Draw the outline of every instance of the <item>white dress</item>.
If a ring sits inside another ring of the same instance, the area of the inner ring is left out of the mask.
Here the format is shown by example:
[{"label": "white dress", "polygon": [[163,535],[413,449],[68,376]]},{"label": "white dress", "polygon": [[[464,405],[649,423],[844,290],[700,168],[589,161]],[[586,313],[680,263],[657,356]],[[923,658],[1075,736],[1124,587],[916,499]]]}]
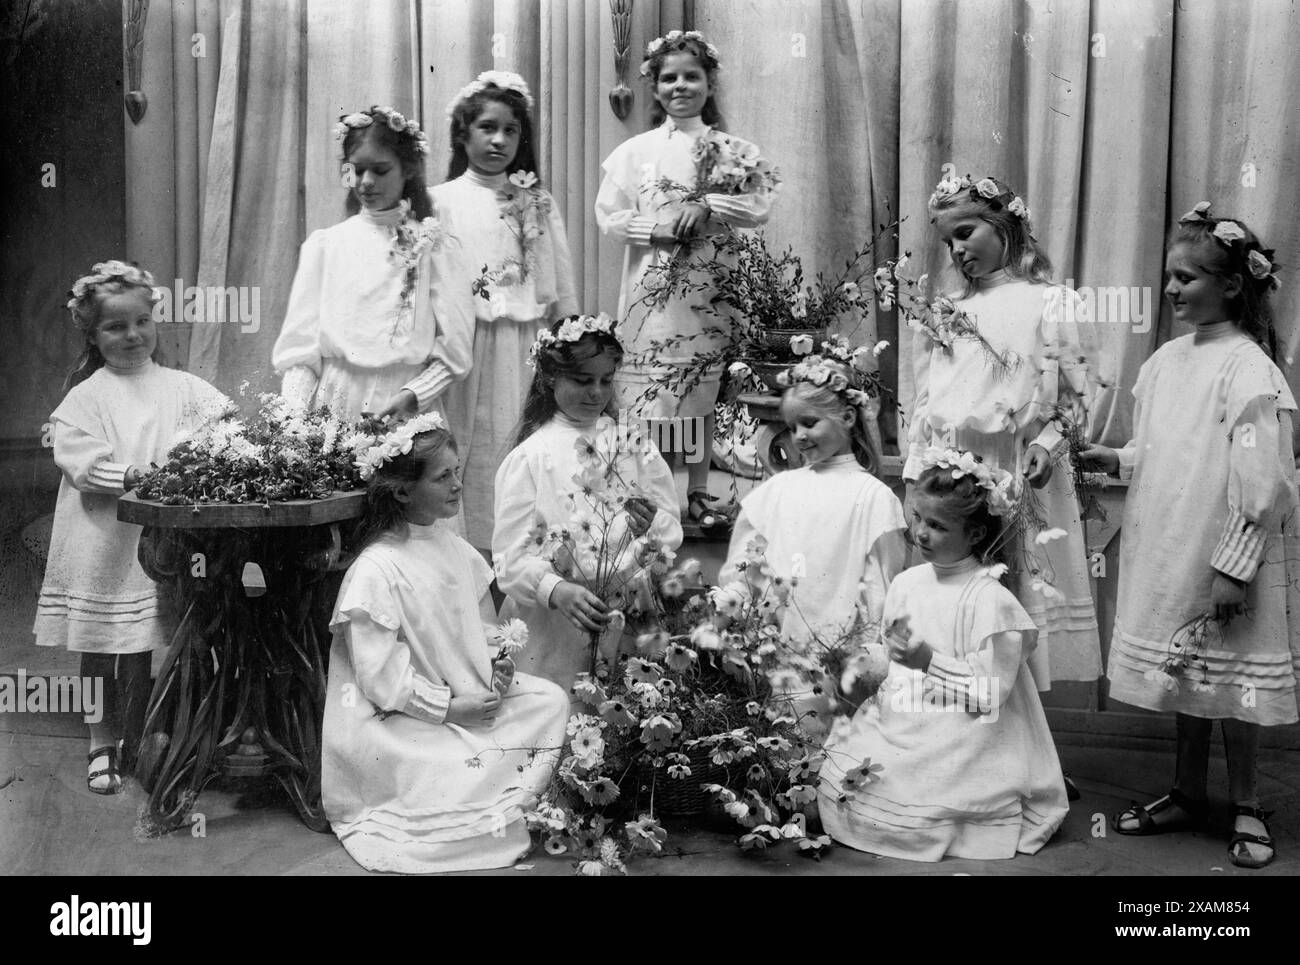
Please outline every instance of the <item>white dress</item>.
[{"label": "white dress", "polygon": [[507,867],[527,851],[530,842],[523,815],[548,783],[564,736],[569,701],[557,686],[517,673],[491,727],[466,727],[445,721],[451,698],[489,692],[496,645],[489,642],[484,621],[493,620],[489,587],[491,573],[479,554],[441,521],[428,526],[410,525],[407,539],[388,535],[364,549],[345,577],[331,625],[334,631],[322,733],[322,799],[331,827],[352,857],[369,870],[420,873]]},{"label": "white dress", "polygon": [[[469,542],[481,550],[490,547],[493,527],[494,483],[497,468],[510,450],[532,375],[526,357],[539,329],[578,311],[566,234],[560,215],[548,193],[534,189],[549,212],[537,221],[542,233],[530,245],[527,275],[509,284],[500,281],[487,285],[485,296],[473,298],[476,315],[470,373],[447,390],[445,404],[461,458],[465,523]],[[431,189],[430,194],[451,236],[459,243],[463,263],[471,275],[455,282],[468,290],[483,271],[496,272],[509,263],[524,260],[515,230],[520,228],[503,220],[498,192],[522,192],[502,175],[487,179],[470,170],[460,177]]]},{"label": "white dress", "polygon": [[[673,248],[650,243],[654,226],[671,222],[683,206],[655,186],[664,177],[691,189],[696,183],[696,169],[689,152],[697,139],[709,129],[699,118],[667,119],[660,127],[632,138],[615,148],[603,164],[604,177],[595,202],[596,220],[601,232],[626,243],[618,309],[619,337],[629,358],[615,376],[621,406],[628,408],[665,368],[688,362],[694,354],[721,348],[723,341],[704,330],[718,321],[695,311],[690,305],[707,300],[708,292],[669,302],[666,306],[652,310],[639,303],[645,293],[641,283],[648,268],[673,256]],[[755,227],[767,221],[772,198],[767,190],[745,195],[707,194],[704,200],[711,210],[710,229]],[[638,413],[645,418],[702,417],[712,414],[721,372],[713,372],[683,399],[670,398],[664,393]],[[635,357],[650,350],[651,343],[675,336],[691,336],[648,363]]]},{"label": "white dress", "polygon": [[[1300,670],[1300,549],[1291,425],[1296,403],[1283,376],[1258,345],[1226,322],[1165,343],[1141,368],[1135,387],[1135,441],[1120,452],[1122,471],[1133,469],[1122,529],[1119,595],[1108,670],[1112,698],[1149,709],[1179,712],[1206,719],[1233,718],[1266,726],[1297,722],[1296,680]],[[1149,679],[1175,651],[1170,639],[1182,624],[1210,610],[1211,583],[1216,570],[1247,582],[1246,614],[1209,627],[1209,640],[1194,649],[1183,640],[1179,653],[1195,651],[1196,661],[1169,691],[1165,678]]]},{"label": "white dress", "polygon": [[[973,318],[985,340],[1016,363],[1009,375],[996,372],[981,346],[971,339],[956,339],[949,352],[918,334],[915,361],[916,396],[910,413],[909,454],[902,476],[915,481],[922,469],[921,456],[927,446],[957,447],[980,455],[987,464],[1022,477],[1027,447],[1035,442],[1054,456],[1053,474],[1047,486],[1035,491],[1048,527],[1064,529],[1067,536],[1038,546],[1035,531],[1026,531],[1018,549],[1016,595],[1039,627],[1039,645],[1029,664],[1040,689],[1049,690],[1051,680],[1096,680],[1101,674],[1099,631],[1091,591],[1086,544],[1064,439],[1055,425],[1047,422],[1057,406],[1075,413],[1091,399],[1089,368],[1079,346],[1079,325],[1087,324],[1086,305],[1071,289],[1016,280],[999,271],[981,281],[981,290],[954,303]],[[1031,586],[1045,574],[1060,596],[1051,598]]]},{"label": "white dress", "polygon": [[117,498],[124,493],[123,476],[131,465],[142,471],[165,461],[171,448],[208,420],[219,417],[230,403],[223,394],[196,376],[150,363],[125,370],[105,366],[71,389],[52,415],[55,461],[63,473],[58,493],[48,560],[34,627],[37,644],[93,653],[136,653],[167,645],[159,617],[157,585],[143,572],[136,555],[142,527],[117,520]]},{"label": "white dress", "polygon": [[413,290],[403,299],[407,270],[389,257],[397,226],[404,220],[410,229],[419,224],[401,206],[377,214],[366,209],[333,226],[313,232],[303,244],[284,320],[272,353],[272,365],[283,375],[281,392],[286,398],[313,407],[328,405],[335,416],[351,421],[363,412],[380,410],[397,390],[408,388],[416,395],[421,413],[437,407],[437,401],[454,379],[462,378],[470,368],[474,313],[459,250],[445,238],[422,256]]},{"label": "white dress", "polygon": [[[879,693],[849,721],[841,720],[826,743],[818,790],[819,815],[828,834],[839,843],[883,856],[933,862],[947,856],[987,860],[1037,852],[1059,828],[1069,809],[1059,763],[1041,703],[1025,661],[1036,634],[1033,622],[1012,595],[970,557],[952,566],[921,565],[902,572],[891,585],[883,614],[887,624],[906,614],[912,633],[934,648],[929,670],[923,673],[893,661]],[[864,786],[845,788],[845,777],[859,775],[867,759],[880,768]]]},{"label": "white dress", "polygon": [[[809,657],[818,658],[814,636],[833,641],[854,624],[860,599],[864,605],[862,614],[867,623],[879,626],[887,589],[906,562],[903,507],[888,487],[861,466],[852,454],[842,454],[818,464],[780,472],[745,496],[733,530],[727,557],[718,577],[720,585],[746,579],[761,592],[766,580],[756,580],[745,565],[748,545],[758,536],[766,541],[766,560],[772,575],[789,583],[795,554],[802,556],[807,573],[791,591],[781,631],[786,645]],[[810,691],[790,694],[808,734],[823,733],[829,721],[805,717],[811,711],[823,718],[826,707]],[[807,681],[811,686],[820,683],[815,674]]]},{"label": "white dress", "polygon": [[[574,478],[581,468],[575,444],[581,435],[592,438],[605,453],[619,446],[618,427],[607,415],[586,426],[559,413],[512,451],[503,462],[496,477],[496,520],[492,548],[499,588],[507,595],[501,618],[520,617],[530,626],[531,642],[519,659],[520,668],[553,681],[568,690],[579,672],[588,670],[589,637],[548,605],[553,590],[563,580],[551,564],[529,549],[530,532],[540,523],[549,526],[569,526],[576,508],[584,512],[590,505],[580,493],[572,505],[566,497],[576,489]],[[681,544],[683,535],[678,514],[678,498],[671,471],[657,451],[633,451],[620,447],[620,472],[627,483],[635,483],[659,509],[646,536],[675,551]],[[634,568],[636,552],[643,540],[629,541],[615,568],[622,573]],[[619,515],[609,536],[614,546],[623,541],[626,516]]]}]

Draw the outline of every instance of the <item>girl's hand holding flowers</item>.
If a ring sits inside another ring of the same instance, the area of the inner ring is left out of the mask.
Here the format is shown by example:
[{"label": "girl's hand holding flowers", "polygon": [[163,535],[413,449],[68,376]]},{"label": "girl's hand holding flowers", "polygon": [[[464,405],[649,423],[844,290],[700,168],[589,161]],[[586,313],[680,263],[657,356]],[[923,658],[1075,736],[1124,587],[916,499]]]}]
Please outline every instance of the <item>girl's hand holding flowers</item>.
[{"label": "girl's hand holding flowers", "polygon": [[644,536],[649,530],[655,517],[657,510],[645,497],[629,497],[624,504],[624,509],[629,518],[628,527],[636,537]]},{"label": "girl's hand holding flowers", "polygon": [[512,683],[516,668],[514,660],[510,656],[501,656],[493,661],[492,691],[503,698]]},{"label": "girl's hand holding flowers", "polygon": [[1211,586],[1211,598],[1212,612],[1216,620],[1226,623],[1233,617],[1244,613],[1248,584],[1216,571]]},{"label": "girl's hand holding flowers", "polygon": [[1118,475],[1120,467],[1118,453],[1113,448],[1095,444],[1090,444],[1078,453],[1078,459],[1081,464],[1087,467],[1094,467],[1110,475]]},{"label": "girl's hand holding flowers", "polygon": [[557,585],[551,593],[550,606],[558,610],[578,629],[589,632],[599,632],[603,629],[608,619],[606,615],[607,607],[594,593],[576,583],[565,581]]},{"label": "girl's hand holding flowers", "polygon": [[493,724],[501,705],[501,694],[494,692],[454,697],[450,701],[445,722],[467,727],[488,726]]},{"label": "girl's hand holding flowers", "polygon": [[928,670],[932,655],[932,647],[919,637],[913,637],[907,617],[903,617],[890,624],[886,631],[885,636],[891,659],[910,669],[924,671]]},{"label": "girl's hand holding flowers", "polygon": [[418,401],[414,393],[407,389],[403,388],[391,396],[384,408],[374,415],[379,421],[387,421],[395,423],[403,421],[418,414]]},{"label": "girl's hand holding flowers", "polygon": [[710,215],[710,210],[707,205],[702,202],[688,202],[683,205],[681,210],[672,224],[675,237],[680,242],[689,241],[702,231]]},{"label": "girl's hand holding flowers", "polygon": [[1053,469],[1050,455],[1045,448],[1036,444],[1029,446],[1026,452],[1028,463],[1024,472],[1027,481],[1035,488],[1041,488],[1048,483],[1052,475]]}]

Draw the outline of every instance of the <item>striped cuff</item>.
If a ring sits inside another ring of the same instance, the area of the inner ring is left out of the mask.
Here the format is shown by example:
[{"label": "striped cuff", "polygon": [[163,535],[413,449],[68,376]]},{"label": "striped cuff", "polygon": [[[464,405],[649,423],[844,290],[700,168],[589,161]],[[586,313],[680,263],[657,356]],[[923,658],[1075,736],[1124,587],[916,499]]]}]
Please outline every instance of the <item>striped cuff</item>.
[{"label": "striped cuff", "polygon": [[437,685],[416,673],[413,679],[413,689],[402,712],[427,722],[437,724],[444,723],[448,712],[451,696],[450,687]]},{"label": "striped cuff", "polygon": [[427,412],[436,398],[452,383],[453,377],[449,369],[442,365],[432,364],[402,387],[415,395],[420,413]]},{"label": "striped cuff", "polygon": [[125,473],[130,468],[129,464],[101,461],[92,466],[88,474],[87,483],[96,490],[117,493],[125,492]]},{"label": "striped cuff", "polygon": [[942,695],[944,705],[955,704],[973,713],[988,713],[992,708],[987,687],[982,695],[976,685],[977,679],[970,671],[970,665],[949,655],[932,652],[930,664],[926,674],[925,683],[926,687]]},{"label": "striped cuff", "polygon": [[657,223],[654,219],[644,216],[635,216],[627,223],[627,239],[629,243],[647,246],[651,244],[651,234]]},{"label": "striped cuff", "polygon": [[1230,509],[1229,517],[1224,527],[1221,538],[1211,558],[1211,567],[1225,575],[1247,583],[1254,577],[1263,556],[1266,535],[1260,524],[1249,521],[1239,510]]}]

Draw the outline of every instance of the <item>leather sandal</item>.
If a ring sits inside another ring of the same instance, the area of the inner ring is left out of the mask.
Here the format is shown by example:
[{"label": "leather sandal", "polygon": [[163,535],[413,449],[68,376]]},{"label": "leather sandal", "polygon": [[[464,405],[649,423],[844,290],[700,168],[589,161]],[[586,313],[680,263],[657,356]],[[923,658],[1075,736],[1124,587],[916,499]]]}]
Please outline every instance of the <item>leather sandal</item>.
[{"label": "leather sandal", "polygon": [[[1235,831],[1228,844],[1230,860],[1236,866],[1251,869],[1263,868],[1273,861],[1276,855],[1275,846],[1267,824],[1267,818],[1273,814],[1262,809],[1245,805],[1235,804],[1233,808],[1234,817],[1241,816],[1252,817],[1264,825],[1266,834],[1258,835],[1252,833]],[[1254,861],[1245,849],[1238,850],[1238,845],[1243,843],[1258,844],[1269,848],[1270,852],[1267,858],[1259,862]]]},{"label": "leather sandal", "polygon": [[[88,764],[92,766],[97,759],[107,758],[107,766],[87,770],[87,787],[93,794],[110,795],[120,793],[122,784],[119,767],[119,743],[102,746],[91,751],[88,756]],[[105,786],[96,787],[94,781],[107,776],[109,780]]]},{"label": "leather sandal", "polygon": [[732,518],[726,513],[706,506],[706,501],[715,502],[717,498],[703,489],[689,491],[688,496],[687,514],[689,519],[697,524],[702,531],[713,531],[729,529],[732,524]]},{"label": "leather sandal", "polygon": [[[1175,788],[1164,796],[1145,806],[1136,804],[1115,816],[1112,823],[1113,829],[1122,835],[1144,836],[1188,830],[1196,830],[1204,827],[1208,813],[1208,800],[1196,801],[1187,797]],[[1175,806],[1185,812],[1185,816],[1158,823],[1151,817]],[[1121,823],[1135,819],[1138,823],[1138,828],[1126,829],[1121,827]]]}]

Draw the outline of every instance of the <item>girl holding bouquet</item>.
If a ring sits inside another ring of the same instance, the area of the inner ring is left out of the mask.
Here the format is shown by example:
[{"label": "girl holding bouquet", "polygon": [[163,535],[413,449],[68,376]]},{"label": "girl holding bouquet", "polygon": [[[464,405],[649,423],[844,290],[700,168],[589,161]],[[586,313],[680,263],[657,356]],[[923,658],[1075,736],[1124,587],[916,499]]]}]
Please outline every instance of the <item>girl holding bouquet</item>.
[{"label": "girl holding bouquet", "polygon": [[[636,443],[609,417],[614,375],[623,354],[610,317],[602,315],[568,317],[540,333],[531,355],[535,371],[523,414],[516,447],[506,458],[497,472],[493,556],[499,587],[507,596],[502,615],[522,618],[530,627],[533,641],[520,666],[569,689],[579,672],[590,670],[592,634],[606,630],[611,618],[609,603],[592,589],[628,589],[625,581],[643,562],[645,550],[672,553],[682,542],[674,482],[668,466],[653,445]],[[572,535],[555,554],[555,532],[566,528]],[[624,498],[621,511],[611,514],[606,500]],[[588,547],[595,541],[596,558]]]},{"label": "girl holding bouquet", "polygon": [[[604,178],[594,206],[600,231],[626,243],[618,314],[630,360],[617,377],[620,404],[627,409],[637,402],[641,419],[702,419],[701,432],[694,435],[711,447],[721,370],[707,372],[698,385],[682,384],[673,398],[665,391],[648,397],[694,356],[725,348],[726,335],[690,306],[695,299],[671,299],[665,304],[647,304],[644,282],[648,269],[674,256],[679,247],[734,228],[752,228],[766,222],[777,178],[753,144],[720,131],[722,120],[715,98],[719,61],[717,49],[696,31],[674,31],[649,43],[640,73],[653,82],[655,129],[632,138],[615,149],[603,163]],[[688,464],[688,514],[705,527],[730,522],[707,490],[709,458]],[[708,302],[707,291],[697,301]]]}]

